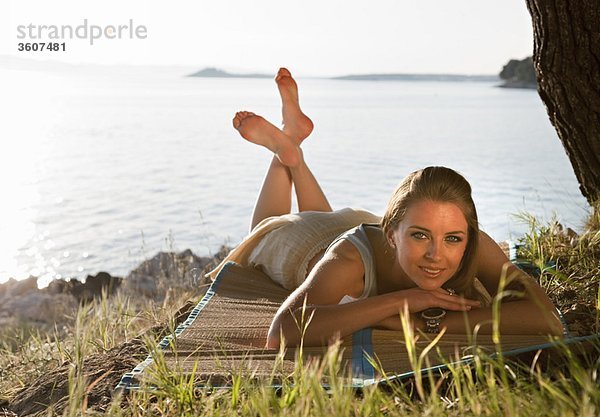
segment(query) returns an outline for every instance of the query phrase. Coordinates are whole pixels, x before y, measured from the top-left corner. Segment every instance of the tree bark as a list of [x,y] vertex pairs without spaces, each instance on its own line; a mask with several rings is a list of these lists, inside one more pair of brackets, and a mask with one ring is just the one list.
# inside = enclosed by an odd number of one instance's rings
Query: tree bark
[[549,117],[566,151],[580,185],[580,190],[589,203],[593,204],[600,199],[600,0],[526,0],[527,6],[532,18],[534,37],[534,51],[533,60],[537,78],[538,92],[547,109]]

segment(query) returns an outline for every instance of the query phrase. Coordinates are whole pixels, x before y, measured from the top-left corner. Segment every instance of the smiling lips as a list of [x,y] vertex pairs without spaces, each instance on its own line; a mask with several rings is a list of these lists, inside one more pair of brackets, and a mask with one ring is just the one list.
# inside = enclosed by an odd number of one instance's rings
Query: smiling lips
[[444,269],[433,268],[429,268],[421,266],[420,269],[425,272],[425,274],[429,276],[430,277],[437,277],[443,270]]

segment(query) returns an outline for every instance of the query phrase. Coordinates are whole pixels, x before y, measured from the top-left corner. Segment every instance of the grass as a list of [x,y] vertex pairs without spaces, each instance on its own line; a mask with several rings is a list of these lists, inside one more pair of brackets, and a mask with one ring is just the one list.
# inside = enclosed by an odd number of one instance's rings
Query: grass
[[[379,387],[371,386],[358,390],[348,387],[341,364],[339,346],[332,346],[322,361],[306,363],[299,360],[291,378],[278,379],[275,371],[271,379],[258,380],[239,373],[232,375],[232,388],[227,390],[196,388],[192,377],[170,369],[157,356],[152,390],[141,390],[124,397],[102,396],[99,386],[115,386],[111,365],[101,363],[103,358],[122,348],[123,344],[141,340],[137,335],[146,334],[134,363],[145,355],[143,345],[152,348],[162,335],[155,325],[170,323],[162,332],[174,329],[177,308],[198,295],[179,289],[162,303],[123,294],[102,298],[79,308],[60,328],[41,330],[25,324],[0,330],[0,415],[2,407],[13,406],[22,388],[34,389],[43,379],[61,371],[55,389],[61,392],[47,409],[41,408],[41,415],[181,416],[262,415],[287,416],[365,415],[492,416],[596,416],[600,414],[600,359],[596,356],[585,360],[564,347],[562,364],[549,367],[528,366],[477,352],[471,365],[451,365],[442,375],[429,372],[417,373],[417,377],[404,383],[393,383]],[[530,228],[521,241],[519,256],[537,266],[539,281],[581,334],[600,332],[600,247],[599,210],[596,210],[586,231],[577,237],[570,235],[556,222],[541,223],[532,216],[521,214]],[[423,359],[414,351],[413,360],[415,369],[422,367]],[[88,360],[99,357],[99,366],[92,372]],[[412,344],[411,335],[407,334],[407,346]],[[327,389],[320,383],[328,380]],[[272,385],[276,382],[280,385],[276,390]]]
[[538,280],[558,308],[563,312],[575,334],[600,333],[600,203],[589,217],[584,231],[581,235],[577,235],[569,229],[565,229],[555,218],[544,224],[530,214],[522,213],[517,216],[530,227],[521,240],[521,247],[518,252],[518,257],[529,261],[536,267]]

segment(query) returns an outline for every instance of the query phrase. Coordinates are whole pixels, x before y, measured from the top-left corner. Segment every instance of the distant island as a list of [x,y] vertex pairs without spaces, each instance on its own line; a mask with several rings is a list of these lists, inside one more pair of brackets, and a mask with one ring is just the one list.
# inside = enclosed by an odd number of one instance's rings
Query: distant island
[[245,74],[241,74],[229,73],[223,70],[216,68],[212,67],[208,67],[203,69],[192,74],[189,74],[188,77],[195,77],[218,78],[273,78],[274,75],[263,74],[257,73]]
[[345,80],[385,81],[498,81],[498,77],[493,75],[471,75],[449,74],[431,74],[389,73],[387,74],[372,74],[350,75],[334,77],[330,79]]
[[[384,73],[360,74],[331,77],[314,77],[338,80],[369,81],[418,81],[463,82],[467,81],[490,82],[505,81],[499,86],[505,88],[537,88],[536,77],[531,56],[522,60],[511,59],[503,68],[499,75],[472,75],[450,74],[425,74],[403,73]],[[191,77],[214,78],[273,78],[275,75],[260,73],[233,73],[214,67],[208,67],[186,76]]]
[[[338,80],[381,81],[498,81],[498,76],[492,75],[467,75],[445,74],[411,74],[389,73],[387,74],[372,74],[350,75],[331,77],[315,77],[318,78],[324,78]],[[255,73],[248,74],[230,73],[218,68],[208,67],[187,76],[190,77],[220,78],[273,78],[274,75]]]
[[532,57],[527,57],[526,59],[520,60],[511,59],[503,68],[499,75],[501,79],[505,80],[504,84],[500,85],[500,87],[507,88],[520,88],[537,89],[536,73],[533,64]]

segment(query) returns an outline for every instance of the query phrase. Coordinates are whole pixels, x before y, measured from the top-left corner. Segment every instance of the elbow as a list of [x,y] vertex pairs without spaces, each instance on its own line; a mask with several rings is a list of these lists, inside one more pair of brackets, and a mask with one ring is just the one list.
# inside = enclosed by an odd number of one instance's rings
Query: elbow
[[565,336],[565,328],[561,319],[560,319],[558,311],[546,311],[544,315],[541,316],[541,320],[538,322],[537,329],[537,333],[540,335],[559,338]]
[[280,345],[280,338],[273,335],[269,332],[267,336],[265,347],[267,349],[279,349]]
[[564,337],[566,329],[562,320],[561,319],[559,311],[551,303],[551,306],[542,317],[545,317],[546,328],[544,329],[546,334],[552,337]]
[[281,326],[279,322],[279,317],[276,316],[271,324],[267,334],[266,345],[265,343],[265,348],[270,349],[279,349],[282,337],[283,337],[282,332]]
[[293,339],[289,333],[288,326],[286,326],[286,317],[276,316],[271,325],[268,332],[265,347],[268,349],[280,349],[282,345],[290,345],[290,339]]
[[282,345],[294,347],[299,345],[302,339],[302,335],[295,324],[294,317],[290,315],[284,315],[280,316],[276,316],[269,329],[265,346],[269,349],[279,349]]
[[289,331],[286,331],[285,321],[285,317],[276,316],[269,328],[267,336],[265,348],[270,349],[280,349],[284,345],[289,345]]
[[552,320],[548,323],[548,332],[547,332],[550,336],[557,337],[563,337],[565,334],[566,329],[557,314],[553,314]]
[[529,302],[533,308],[531,313],[539,317],[539,327],[538,334],[554,337],[564,337],[566,329],[561,319],[559,311],[545,293],[540,289],[541,293],[539,294],[534,293],[527,297],[526,302]]

